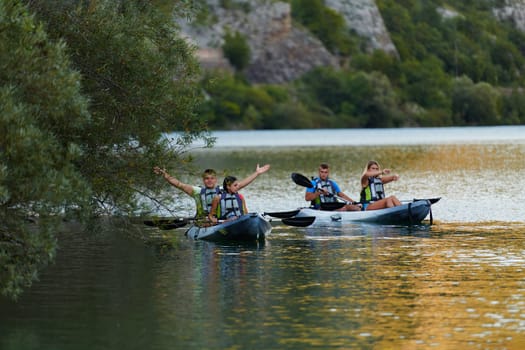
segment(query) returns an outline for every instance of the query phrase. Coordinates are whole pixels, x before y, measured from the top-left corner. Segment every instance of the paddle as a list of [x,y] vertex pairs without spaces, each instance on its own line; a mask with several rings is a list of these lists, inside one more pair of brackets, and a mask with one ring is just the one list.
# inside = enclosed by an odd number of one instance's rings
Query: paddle
[[289,218],[294,216],[298,214],[300,210],[298,209],[296,210],[287,211],[281,212],[265,212],[262,214],[278,218]]
[[304,217],[300,217],[284,218],[280,221],[285,224],[291,226],[301,227],[305,227],[310,225],[315,221],[316,217],[314,216],[308,216]]
[[321,202],[320,205],[320,209],[324,211],[333,211],[341,208],[345,206],[347,204],[344,202]]
[[440,197],[436,197],[436,198],[420,199],[414,199],[414,201],[428,200],[431,203],[429,204],[434,204],[440,200],[442,198]]
[[159,218],[155,219],[151,219],[142,221],[145,225],[153,227],[157,227],[163,230],[166,230],[178,228],[186,226],[189,222],[193,220],[193,218]]
[[314,186],[310,180],[305,176],[301,174],[297,173],[293,173],[292,172],[291,177],[294,183],[303,187],[309,188],[313,188]]
[[442,198],[440,197],[437,197],[433,198],[416,198],[408,200],[399,200],[403,203],[407,203],[419,201],[428,201],[431,203],[429,204],[434,204],[440,200]]

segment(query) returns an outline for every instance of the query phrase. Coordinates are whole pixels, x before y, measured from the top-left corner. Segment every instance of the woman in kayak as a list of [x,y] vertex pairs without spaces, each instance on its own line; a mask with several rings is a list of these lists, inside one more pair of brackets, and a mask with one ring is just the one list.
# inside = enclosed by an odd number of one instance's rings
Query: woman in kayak
[[244,198],[238,191],[240,188],[240,184],[235,176],[227,176],[223,182],[223,189],[221,193],[213,198],[209,215],[209,220],[216,224],[220,220],[233,220],[247,213],[248,212]]
[[362,187],[360,200],[363,205],[364,210],[375,210],[393,207],[401,205],[401,202],[394,196],[386,197],[383,185],[399,179],[399,175],[395,174],[391,174],[391,169],[385,169],[382,170],[378,162],[371,159],[367,164],[363,172],[361,179],[361,185]]

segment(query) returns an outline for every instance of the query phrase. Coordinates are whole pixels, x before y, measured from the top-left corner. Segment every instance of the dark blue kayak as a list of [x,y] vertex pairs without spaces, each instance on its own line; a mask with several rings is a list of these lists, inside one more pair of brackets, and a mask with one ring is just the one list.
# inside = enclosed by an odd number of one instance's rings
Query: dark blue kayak
[[261,241],[265,239],[266,235],[270,233],[271,229],[271,224],[265,217],[257,213],[249,213],[233,220],[224,222],[211,226],[199,226],[195,223],[186,233],[189,238],[212,241]]

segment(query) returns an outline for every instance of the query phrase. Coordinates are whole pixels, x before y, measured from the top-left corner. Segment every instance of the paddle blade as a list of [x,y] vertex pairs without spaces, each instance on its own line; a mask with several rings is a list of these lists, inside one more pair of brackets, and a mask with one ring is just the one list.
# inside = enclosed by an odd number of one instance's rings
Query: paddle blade
[[434,198],[428,198],[414,199],[414,201],[423,201],[427,200],[431,203],[429,204],[434,204],[438,202],[441,198],[442,197],[438,197]]
[[180,219],[160,219],[144,220],[144,224],[148,226],[156,227],[163,230],[167,230],[179,228],[186,226],[188,224],[188,220],[183,218],[178,218]]
[[326,211],[333,211],[341,208],[345,206],[346,204],[342,202],[321,202],[320,205],[321,210]]
[[277,218],[289,218],[294,216],[298,214],[300,210],[299,209],[295,210],[282,212],[264,212],[265,215],[271,216]]
[[428,199],[431,204],[435,204],[437,202],[441,199],[441,197],[438,197],[434,198],[430,198]]
[[305,176],[301,174],[297,173],[292,173],[291,176],[293,182],[300,186],[302,186],[308,188],[312,188],[314,187],[311,181]]
[[306,217],[302,217],[284,218],[282,220],[283,223],[290,226],[301,227],[305,227],[310,225],[314,222],[316,217],[314,216],[310,216]]

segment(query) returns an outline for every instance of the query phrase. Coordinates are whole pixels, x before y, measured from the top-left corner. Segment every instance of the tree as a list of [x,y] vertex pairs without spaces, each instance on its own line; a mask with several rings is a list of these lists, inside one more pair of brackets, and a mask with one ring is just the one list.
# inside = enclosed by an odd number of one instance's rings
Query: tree
[[403,73],[406,78],[404,91],[406,91],[409,100],[414,101],[426,108],[450,108],[450,97],[447,95],[451,84],[450,77],[445,74],[441,66],[442,62],[434,57],[421,61],[408,61],[402,64]]
[[137,191],[144,193],[149,188],[154,190],[151,169],[154,164],[166,165],[179,160],[180,153],[167,148],[168,143],[158,144],[162,133],[168,131],[180,131],[185,134],[174,142],[179,151],[196,138],[206,136],[203,132],[206,126],[194,112],[200,98],[200,91],[196,88],[199,69],[191,47],[179,35],[171,17],[159,12],[155,7],[144,1],[116,1],[104,0],[81,2],[64,0],[58,3],[41,0],[32,0],[31,7],[46,24],[49,35],[58,40],[62,37],[66,42],[74,67],[81,72],[83,91],[89,97],[92,120],[78,137],[82,146],[82,157],[74,164],[90,184],[94,194],[91,208],[111,213],[129,213],[141,209],[136,206]]
[[[200,93],[196,87],[198,70],[191,48],[179,37],[171,17],[158,12],[148,3],[141,1],[118,2],[108,1],[73,2],[68,0],[53,2],[33,0],[28,2],[29,9],[35,12],[35,18],[16,0],[0,0],[0,133],[0,292],[15,297],[36,278],[38,271],[52,260],[55,252],[57,224],[64,215],[127,214],[144,207],[138,204],[138,195],[155,196],[160,203],[167,198],[158,195],[161,180],[151,175],[153,165],[167,166],[171,160],[186,161],[183,153],[189,143],[198,137],[211,142],[194,110],[200,99]],[[161,139],[162,133],[171,130],[181,131],[181,136],[175,140]]]
[[399,126],[399,110],[397,97],[387,77],[380,73],[374,72],[370,74],[360,72],[350,77],[346,85],[351,97],[349,101],[355,106],[354,110],[360,121],[360,125],[367,128],[388,127]]
[[[15,297],[21,293],[23,287],[29,286],[35,278],[38,269],[48,264],[54,257],[56,246],[55,232],[58,215],[72,207],[82,207],[88,200],[89,186],[72,162],[81,158],[81,145],[79,136],[90,121],[87,100],[80,92],[79,73],[72,69],[62,41],[51,42],[42,28],[17,0],[0,0],[0,65],[0,175],[0,292]],[[38,230],[27,222],[28,213],[38,217]]]
[[501,117],[499,110],[500,93],[488,83],[481,83],[475,84],[465,76],[456,80],[453,88],[452,107],[456,125],[495,125],[500,121]]
[[516,125],[525,124],[525,96],[524,91],[520,88],[515,88],[502,94],[502,114],[505,118],[504,120],[505,124],[512,124]]
[[250,59],[250,49],[244,36],[238,32],[234,34],[227,32],[224,38],[224,43],[222,47],[225,56],[229,61],[238,71],[242,71],[248,66]]
[[292,0],[292,14],[293,18],[302,24],[316,36],[330,52],[344,55],[348,55],[355,50],[356,43],[354,43],[343,17],[339,13],[332,9],[325,6],[323,0]]

